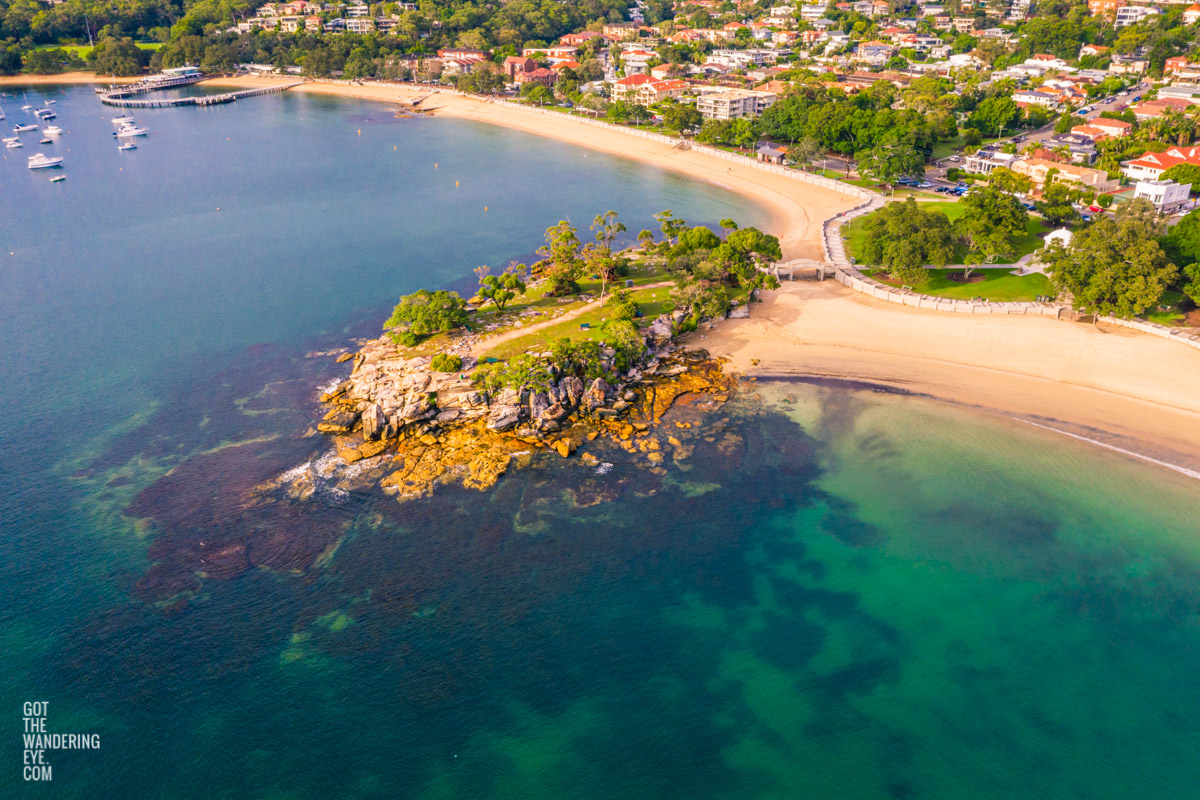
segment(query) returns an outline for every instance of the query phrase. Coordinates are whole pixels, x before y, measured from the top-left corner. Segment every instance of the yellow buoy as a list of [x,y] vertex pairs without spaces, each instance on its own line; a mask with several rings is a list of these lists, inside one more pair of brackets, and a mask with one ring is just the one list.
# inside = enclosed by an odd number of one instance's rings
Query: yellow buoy
[[488,211],[488,207],[486,205],[484,209],[485,211],[486,212]]
[[361,129],[357,129],[359,130],[357,132],[360,137],[361,135]]
[[435,163],[435,169],[439,168],[438,167],[438,165],[436,161]]
[[393,149],[396,150],[398,149],[395,145]]

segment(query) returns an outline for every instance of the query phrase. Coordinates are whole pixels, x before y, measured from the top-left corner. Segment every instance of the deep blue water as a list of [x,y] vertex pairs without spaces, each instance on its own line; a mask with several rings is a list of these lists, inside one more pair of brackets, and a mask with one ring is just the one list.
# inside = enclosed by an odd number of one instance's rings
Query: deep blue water
[[[404,505],[371,490],[260,503],[252,487],[328,450],[328,442],[298,435],[313,422],[315,387],[346,371],[327,357],[305,357],[375,333],[395,296],[420,286],[457,285],[477,266],[528,258],[545,228],[566,217],[580,226],[613,207],[635,234],[665,207],[690,220],[761,222],[761,213],[716,189],[637,164],[522,135],[452,120],[396,120],[381,106],[294,95],[137,115],[153,132],[133,153],[117,152],[107,110],[85,89],[56,91],[68,181],[24,169],[34,142],[0,160],[0,374],[6,398],[0,418],[0,702],[6,720],[0,797],[703,798],[1192,797],[1200,780],[1200,531],[1196,482],[1011,423],[912,398],[785,384],[749,385],[718,415],[678,408],[666,423],[693,451],[659,474],[615,448],[592,445],[613,471],[599,475],[574,459],[538,458],[485,493],[449,488]],[[53,781],[39,787],[21,780],[21,703],[49,700],[49,731],[100,733],[101,750],[51,754]],[[213,542],[246,547],[246,562],[195,568]],[[2,98],[11,122],[21,105]]]

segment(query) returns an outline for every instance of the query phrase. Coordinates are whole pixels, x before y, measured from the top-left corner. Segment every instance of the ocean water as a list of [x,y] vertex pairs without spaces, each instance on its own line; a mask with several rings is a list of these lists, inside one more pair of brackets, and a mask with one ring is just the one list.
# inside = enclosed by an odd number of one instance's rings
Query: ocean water
[[[84,89],[56,90],[68,181],[24,169],[31,143],[0,163],[0,375],[7,400],[0,424],[0,707],[6,717],[0,797],[445,798],[1116,798],[1200,796],[1200,483],[1015,421],[912,397],[800,383],[747,383],[719,413],[682,405],[665,422],[689,451],[657,475],[645,461],[600,444],[590,446],[612,469],[591,470],[576,459],[536,458],[485,493],[445,487],[429,499],[400,504],[376,491],[322,492],[304,502],[257,494],[254,487],[328,451],[327,441],[300,436],[315,415],[315,387],[347,372],[319,353],[376,331],[393,296],[421,285],[459,285],[475,266],[528,258],[543,229],[566,216],[584,228],[595,213],[615,207],[634,233],[666,206],[692,221],[761,220],[761,213],[711,187],[630,162],[496,129],[448,120],[395,120],[382,106],[295,96],[137,115],[154,133],[132,153],[117,153],[106,110]],[[100,734],[101,749],[48,753],[54,778],[39,785],[22,780],[22,703],[48,701],[47,731]],[[11,122],[21,102],[0,98]]]

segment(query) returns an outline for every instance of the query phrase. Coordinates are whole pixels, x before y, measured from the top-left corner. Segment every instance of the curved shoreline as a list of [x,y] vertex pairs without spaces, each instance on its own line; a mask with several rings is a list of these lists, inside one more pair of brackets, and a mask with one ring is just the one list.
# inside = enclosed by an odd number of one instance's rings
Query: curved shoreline
[[[1169,460],[1200,468],[1200,355],[1194,349],[1122,328],[1086,325],[1025,316],[947,314],[884,303],[829,281],[822,283],[790,282],[754,307],[751,319],[727,321],[692,335],[693,343],[730,358],[734,368],[745,375],[804,374],[872,381],[902,387],[935,398],[1013,415],[1035,417],[1143,443]],[[779,232],[787,257],[820,257],[823,220],[860,201],[745,165],[731,164],[700,153],[676,150],[653,141],[574,121],[442,92],[426,101],[440,114],[518,130],[641,161],[704,180],[760,203],[773,216],[772,232]],[[361,85],[312,82],[291,90],[399,104],[431,93],[425,89],[391,84]],[[269,78],[238,78],[207,82],[213,85],[248,87],[278,84]]]
[[[427,97],[420,107],[425,112],[488,124],[567,142],[588,149],[625,157],[710,183],[754,202],[771,216],[769,231],[780,237],[784,258],[822,258],[822,233],[824,220],[859,203],[862,199],[762,170],[750,165],[720,160],[700,152],[677,150],[663,143],[589,125],[567,115],[536,114],[523,109],[412,85],[394,84],[352,84],[311,81],[289,91],[380,101],[396,105]],[[247,88],[278,85],[277,78],[240,77],[205,80],[207,86]]]

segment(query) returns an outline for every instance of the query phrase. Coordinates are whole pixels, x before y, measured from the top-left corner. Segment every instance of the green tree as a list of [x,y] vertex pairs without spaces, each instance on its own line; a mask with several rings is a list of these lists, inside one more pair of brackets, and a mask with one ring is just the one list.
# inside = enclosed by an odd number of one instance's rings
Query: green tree
[[1057,226],[1069,221],[1079,219],[1080,215],[1073,205],[1078,193],[1059,182],[1054,182],[1045,188],[1041,200],[1035,204],[1039,212],[1051,224]]
[[515,267],[510,267],[499,275],[492,275],[487,273],[487,267],[482,267],[475,271],[480,275],[480,288],[477,294],[486,300],[491,300],[499,311],[503,311],[504,306],[515,297],[525,293],[527,287],[522,277],[526,266],[522,264]]
[[1068,113],[1060,115],[1054,126],[1054,132],[1061,135],[1069,132],[1073,127],[1085,124],[1086,120]]
[[406,327],[408,332],[417,336],[426,336],[455,329],[464,326],[467,316],[465,301],[456,293],[447,291],[431,291],[422,289],[410,295],[401,297],[392,314],[383,326],[385,330]]
[[675,217],[671,209],[667,209],[654,215],[655,220],[659,222],[665,245],[669,246],[673,244],[676,238],[681,232],[687,228],[687,221]]
[[1003,96],[989,97],[982,101],[970,116],[968,122],[969,126],[978,130],[983,134],[989,136],[1001,136],[1003,130],[1014,130],[1021,117],[1021,109],[1011,97]]
[[1181,163],[1173,166],[1164,171],[1160,177],[1162,180],[1173,180],[1181,184],[1191,184],[1194,192],[1200,190],[1200,166],[1186,163]]
[[557,296],[578,292],[577,283],[583,264],[580,253],[581,246],[577,234],[577,230],[565,221],[560,221],[557,225],[547,229],[545,233],[546,245],[537,251],[549,261],[545,274],[550,286],[551,294]]
[[593,221],[591,227],[597,241],[605,250],[611,252],[613,242],[618,235],[627,231],[626,225],[618,221],[618,213],[614,210],[610,210],[596,216]]
[[1056,242],[1046,249],[1042,257],[1047,273],[1060,293],[1070,293],[1075,308],[1085,312],[1127,318],[1138,315],[1157,305],[1166,289],[1175,281],[1179,272],[1155,239],[1162,227],[1141,212],[1113,217],[1107,216],[1075,234],[1068,248]]
[[880,266],[894,278],[906,284],[920,283],[928,279],[927,265],[941,266],[950,262],[955,252],[955,239],[949,219],[943,211],[922,207],[911,196],[902,202],[892,202],[865,218],[863,224],[865,235],[863,245],[858,255],[865,263]]
[[693,104],[673,103],[666,107],[663,113],[664,121],[668,127],[681,132],[699,128],[703,125],[703,117]]
[[898,178],[923,175],[925,158],[912,145],[893,141],[878,143],[872,149],[856,153],[857,168],[859,173],[892,185]]
[[1026,194],[1032,190],[1032,180],[1027,176],[1016,172],[1006,167],[996,167],[989,176],[989,183],[1001,191],[1011,194]]
[[132,39],[107,38],[98,43],[88,57],[98,75],[131,76],[141,74],[148,59],[146,52],[137,47]]
[[1028,213],[1015,198],[1000,191],[993,186],[980,189],[975,189],[963,198],[964,213],[955,223],[955,231],[966,240],[969,248],[966,264],[991,263],[1002,256],[1010,256],[1015,248],[1015,239],[1027,231]]

